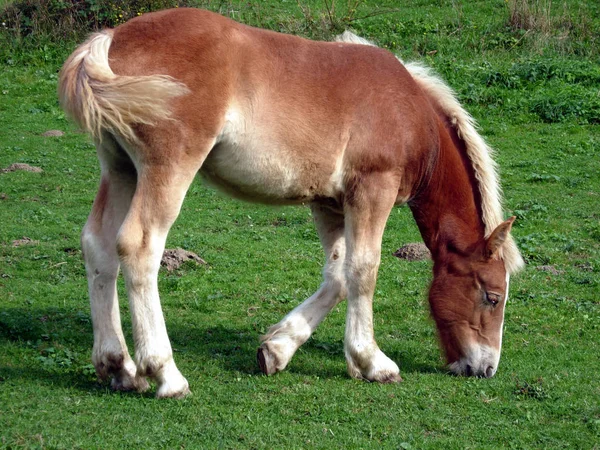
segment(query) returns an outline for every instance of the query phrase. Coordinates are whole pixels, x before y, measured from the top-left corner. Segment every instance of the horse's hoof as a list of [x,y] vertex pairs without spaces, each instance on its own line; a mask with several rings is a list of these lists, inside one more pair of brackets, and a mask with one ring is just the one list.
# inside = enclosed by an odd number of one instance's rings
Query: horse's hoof
[[181,384],[177,383],[173,383],[169,384],[165,383],[160,386],[157,390],[156,394],[156,398],[169,398],[180,399],[192,395],[187,381],[182,376],[182,380]]
[[134,391],[140,393],[147,391],[150,387],[148,382],[145,377],[137,376],[132,376],[120,374],[114,376],[111,382],[111,388],[116,391],[120,391],[125,392]]
[[165,391],[161,392],[160,389],[157,391],[156,398],[162,399],[164,398],[181,399],[191,395],[191,391],[190,391],[189,387],[185,387],[185,389],[177,391]]
[[276,365],[276,359],[272,353],[268,349],[265,345],[263,345],[257,349],[257,361],[260,368],[263,374],[267,375],[271,375],[277,372]]
[[403,380],[399,374],[395,373],[390,373],[383,376],[382,375],[379,379],[373,380],[375,381],[386,384],[399,383],[403,381]]

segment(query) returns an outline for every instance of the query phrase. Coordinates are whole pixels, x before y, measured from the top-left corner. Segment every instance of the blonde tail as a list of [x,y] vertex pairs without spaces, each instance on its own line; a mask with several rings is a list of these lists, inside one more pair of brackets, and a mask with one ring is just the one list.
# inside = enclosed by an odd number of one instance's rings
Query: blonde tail
[[131,125],[138,124],[154,125],[157,121],[171,118],[170,99],[190,92],[185,85],[166,75],[136,76],[124,76],[116,75],[109,66],[108,53],[112,40],[113,30],[106,30],[93,35],[74,52],[65,63],[60,73],[58,90],[60,103],[65,112],[85,131],[89,132],[96,140],[100,141],[103,130],[116,134],[128,141],[134,142],[138,139]]

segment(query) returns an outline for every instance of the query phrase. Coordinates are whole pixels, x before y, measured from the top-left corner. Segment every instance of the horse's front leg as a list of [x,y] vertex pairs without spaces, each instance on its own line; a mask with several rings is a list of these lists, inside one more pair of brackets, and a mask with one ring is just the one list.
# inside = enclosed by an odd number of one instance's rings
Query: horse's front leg
[[347,251],[344,269],[348,292],[348,302],[345,339],[345,352],[348,370],[352,377],[381,382],[400,382],[399,367],[380,350],[374,338],[372,302],[380,260],[382,238],[385,225],[397,196],[397,190],[393,181],[393,177],[378,173],[376,177],[362,176],[360,185],[353,186],[353,192],[349,193],[345,207],[345,222]]
[[266,335],[262,337],[263,342],[258,350],[257,357],[261,370],[266,374],[272,374],[284,369],[296,351],[311,335],[316,328],[335,305],[345,298],[346,293],[343,270],[343,262],[345,257],[344,220],[343,216],[314,203],[311,208],[319,236],[325,252],[326,262],[323,272],[324,280],[319,289],[309,298],[289,313],[278,323],[270,328]]

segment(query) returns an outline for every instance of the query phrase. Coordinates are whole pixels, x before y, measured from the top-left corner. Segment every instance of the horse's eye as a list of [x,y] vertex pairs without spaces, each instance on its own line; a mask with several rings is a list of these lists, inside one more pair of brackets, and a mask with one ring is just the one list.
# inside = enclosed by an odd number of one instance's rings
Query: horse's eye
[[486,299],[491,305],[496,306],[501,300],[501,295],[493,292],[486,292]]

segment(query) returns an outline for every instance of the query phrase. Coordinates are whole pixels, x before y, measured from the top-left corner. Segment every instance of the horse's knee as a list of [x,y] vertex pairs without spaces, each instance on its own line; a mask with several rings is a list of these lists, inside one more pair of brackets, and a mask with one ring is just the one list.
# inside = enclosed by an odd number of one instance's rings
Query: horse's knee
[[101,230],[96,229],[96,227],[88,222],[82,231],[80,240],[82,252],[88,276],[95,280],[103,284],[107,284],[116,278],[116,274],[118,270],[118,261],[115,254],[114,248],[110,248],[110,242],[106,239]]

